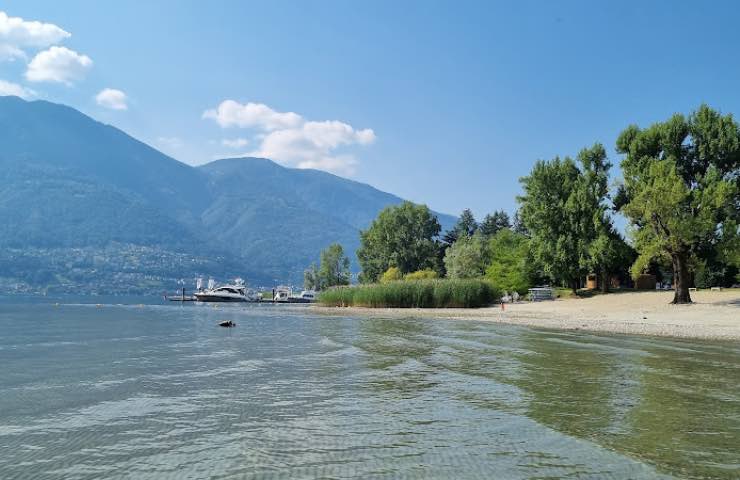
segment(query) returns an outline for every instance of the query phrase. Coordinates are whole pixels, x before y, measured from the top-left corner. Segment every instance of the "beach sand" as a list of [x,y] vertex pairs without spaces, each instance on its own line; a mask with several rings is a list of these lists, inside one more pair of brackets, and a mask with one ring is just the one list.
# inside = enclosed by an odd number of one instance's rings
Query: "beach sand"
[[312,312],[330,315],[334,314],[401,318],[414,317],[476,320],[557,329],[645,335],[723,340],[740,340],[740,288],[721,291],[704,291],[690,292],[694,303],[690,305],[670,305],[674,292],[653,291],[616,293],[591,297],[537,302],[522,302],[515,304],[506,304],[503,311],[500,306],[476,309],[377,309],[354,307],[347,308],[312,306]]

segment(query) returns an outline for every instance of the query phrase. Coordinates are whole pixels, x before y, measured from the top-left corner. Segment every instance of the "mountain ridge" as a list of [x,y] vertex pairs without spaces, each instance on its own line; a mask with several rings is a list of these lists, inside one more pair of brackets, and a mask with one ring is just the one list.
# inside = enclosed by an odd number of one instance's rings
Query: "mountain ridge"
[[[16,97],[0,97],[0,214],[5,220],[0,228],[0,243],[23,252],[23,260],[48,271],[48,275],[34,275],[15,264],[12,255],[0,256],[0,280],[14,282],[23,290],[75,288],[89,290],[84,277],[87,273],[99,283],[101,272],[91,267],[80,271],[75,284],[53,282],[65,276],[60,263],[89,265],[95,257],[113,273],[130,265],[148,265],[126,277],[133,283],[164,288],[197,275],[244,275],[254,282],[266,285],[277,282],[300,283],[303,271],[329,243],[338,242],[344,246],[357,269],[354,251],[359,245],[359,230],[367,227],[381,209],[404,200],[370,185],[317,170],[286,168],[269,159],[246,157],[218,159],[195,168],[164,154],[111,125],[104,124],[68,106],[40,100],[30,102]],[[110,255],[138,255],[128,263],[111,260]],[[132,291],[122,285],[103,287],[104,292]],[[440,221],[448,227],[454,220],[451,216],[439,215]],[[192,257],[192,268],[182,261]],[[47,258],[52,249],[57,258]],[[77,258],[84,250],[85,260]]]

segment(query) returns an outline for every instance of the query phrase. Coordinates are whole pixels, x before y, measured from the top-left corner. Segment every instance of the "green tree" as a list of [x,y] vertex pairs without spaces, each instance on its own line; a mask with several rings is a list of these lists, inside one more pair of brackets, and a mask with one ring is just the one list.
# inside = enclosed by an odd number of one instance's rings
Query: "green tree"
[[513,223],[512,230],[517,233],[527,236],[529,236],[529,232],[524,224],[521,219],[520,210],[516,210],[513,219]]
[[673,303],[691,303],[689,269],[691,258],[708,245],[711,249],[728,242],[739,234],[737,224],[740,208],[738,194],[740,183],[740,130],[731,115],[723,115],[703,104],[699,109],[687,117],[678,113],[664,122],[656,123],[644,130],[632,124],[620,134],[617,143],[618,152],[625,155],[621,163],[624,179],[619,204],[632,223],[634,240],[639,256],[633,266],[633,275],[639,274],[654,258],[665,257],[670,259],[673,271],[675,292]]
[[[531,239],[530,245],[533,256],[537,263],[543,267],[544,273],[555,282],[564,282],[576,293],[581,278],[591,269],[595,267],[593,254],[599,252],[592,247],[599,235],[603,235],[602,242],[610,242],[614,238],[606,234],[611,228],[611,220],[607,214],[608,173],[610,166],[603,146],[597,142],[592,147],[582,149],[577,156],[578,164],[568,157],[562,160],[557,157],[550,162],[538,162],[529,176],[521,179],[525,192],[518,200],[521,204],[520,218]],[[600,271],[604,271],[605,265],[597,265]]]
[[601,223],[601,228],[598,232],[597,236],[590,246],[589,250],[591,270],[600,276],[599,284],[602,292],[608,292],[611,275],[625,270],[625,265],[630,265],[634,262],[636,255],[633,248],[629,246],[610,223]]
[[574,193],[578,191],[581,173],[572,159],[568,157],[562,160],[558,157],[549,162],[538,161],[529,176],[520,179],[525,194],[517,198],[521,205],[520,213],[522,222],[530,233],[530,246],[532,254],[537,263],[542,266],[545,274],[555,282],[564,282],[575,292],[579,285],[579,278],[587,272],[583,260],[587,255],[587,241],[581,236],[583,216]]
[[350,263],[349,259],[345,254],[342,246],[338,243],[334,243],[321,252],[320,263],[318,270],[318,289],[324,289],[335,286],[346,285],[350,284]]
[[366,282],[374,282],[391,266],[397,267],[403,274],[423,269],[436,267],[439,246],[436,240],[441,229],[438,220],[425,205],[417,205],[410,202],[405,202],[400,205],[388,207],[381,212],[368,229],[361,232],[361,245],[357,254],[362,270],[361,281]]
[[509,216],[504,210],[498,210],[491,214],[487,214],[484,218],[480,225],[480,229],[483,234],[487,236],[495,235],[500,230],[505,228],[510,229],[512,226]]
[[619,234],[615,231],[607,202],[609,197],[608,182],[611,163],[608,161],[606,151],[601,144],[596,144],[590,148],[582,150],[579,154],[578,159],[581,166],[581,174],[575,196],[581,218],[579,224],[580,236],[589,242],[585,258],[582,256],[582,263],[586,265],[588,269],[597,274],[600,278],[599,282],[602,292],[608,292],[611,274],[618,270],[629,254],[629,248]]
[[310,267],[304,271],[304,288],[308,290],[320,290],[320,285],[318,267],[316,263],[312,263]]
[[508,229],[501,229],[489,240],[490,261],[486,271],[486,276],[499,291],[516,291],[523,295],[532,286],[535,273],[533,263],[529,257],[529,240],[523,235]]
[[343,247],[336,243],[329,246],[321,252],[319,267],[314,262],[304,273],[304,288],[309,289],[322,290],[333,286],[348,285],[351,277],[350,270],[350,262],[348,257],[344,253]]
[[443,240],[446,244],[451,245],[455,243],[461,236],[472,236],[479,228],[478,224],[474,217],[473,212],[469,209],[464,209],[458,220],[453,228],[445,233],[443,237]]
[[464,209],[459,219],[455,228],[459,235],[473,236],[473,234],[478,230],[478,224],[474,217],[473,212],[469,209]]
[[463,235],[451,246],[447,250],[444,258],[444,262],[448,277],[453,278],[474,278],[482,276],[488,261],[488,251],[485,239],[482,234],[479,233],[472,236]]

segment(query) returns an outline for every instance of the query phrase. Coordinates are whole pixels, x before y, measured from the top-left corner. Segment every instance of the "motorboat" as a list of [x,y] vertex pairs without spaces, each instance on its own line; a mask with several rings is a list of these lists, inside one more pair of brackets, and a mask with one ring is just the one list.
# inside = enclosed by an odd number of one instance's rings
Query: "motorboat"
[[199,279],[198,285],[199,285],[198,291],[193,294],[198,302],[255,302],[259,301],[260,297],[258,293],[252,290],[247,288],[246,284],[240,279],[236,279],[234,283],[220,286],[216,286],[214,279],[209,279],[208,286],[203,290],[202,283]]
[[278,303],[312,303],[316,301],[316,292],[312,290],[304,290],[298,295],[293,294],[293,291],[291,287],[279,286],[274,290],[273,297],[273,302]]

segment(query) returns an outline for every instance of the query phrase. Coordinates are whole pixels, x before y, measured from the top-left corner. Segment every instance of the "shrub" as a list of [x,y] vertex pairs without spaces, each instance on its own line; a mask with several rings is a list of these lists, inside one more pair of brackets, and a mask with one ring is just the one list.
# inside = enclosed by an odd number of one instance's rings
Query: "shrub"
[[377,284],[367,284],[350,287],[340,287],[327,290],[320,294],[318,300],[320,304],[327,306],[354,306],[376,308],[448,308],[452,307],[467,308],[476,308],[490,305],[499,298],[499,294],[490,282],[478,279],[424,279],[420,280],[399,281]]
[[435,279],[439,276],[437,272],[433,270],[429,269],[425,269],[423,270],[419,270],[405,275],[403,280],[414,280],[431,279]]
[[394,281],[401,280],[403,276],[399,268],[395,267],[390,267],[382,274],[380,279],[380,283],[386,283]]

